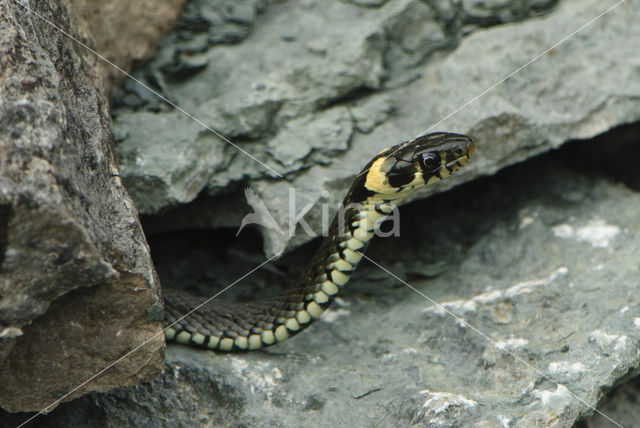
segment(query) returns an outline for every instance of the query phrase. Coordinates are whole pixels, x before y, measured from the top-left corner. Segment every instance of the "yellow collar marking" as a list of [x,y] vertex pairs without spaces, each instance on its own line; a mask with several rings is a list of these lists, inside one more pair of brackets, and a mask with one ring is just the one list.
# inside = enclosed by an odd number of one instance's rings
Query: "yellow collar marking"
[[389,183],[387,178],[384,163],[389,159],[386,157],[381,157],[374,162],[371,167],[367,174],[365,183],[365,187],[369,190],[378,193],[388,192],[389,188]]

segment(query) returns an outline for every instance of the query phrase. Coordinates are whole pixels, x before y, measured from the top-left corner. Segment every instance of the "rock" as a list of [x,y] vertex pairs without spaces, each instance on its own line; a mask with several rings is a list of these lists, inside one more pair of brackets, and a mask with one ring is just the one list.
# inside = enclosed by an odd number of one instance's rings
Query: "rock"
[[606,396],[603,399],[598,405],[598,410],[602,413],[595,413],[583,421],[582,428],[604,428],[612,426],[611,421],[602,414],[607,416],[623,426],[633,426],[640,418],[640,409],[638,409],[637,401],[640,394],[640,377],[617,387]]
[[75,27],[87,34],[91,34],[95,50],[112,63],[112,65],[100,60],[96,63],[99,73],[105,77],[106,87],[103,93],[107,93],[110,88],[123,80],[125,76],[121,70],[116,69],[114,65],[125,71],[129,71],[132,64],[141,63],[152,56],[161,38],[174,26],[176,18],[182,9],[185,0],[141,0],[133,2],[122,0],[117,0],[106,3],[101,3],[88,0],[76,0],[68,3],[71,18]]
[[[30,2],[29,6],[39,17],[25,9],[18,1],[0,0],[0,224],[0,406],[9,411],[51,410],[59,403],[92,391],[105,391],[116,386],[132,385],[152,378],[162,370],[163,344],[160,320],[148,320],[146,309],[159,301],[159,286],[135,207],[121,182],[114,156],[106,98],[101,91],[102,77],[97,73],[95,57],[45,22],[47,19],[91,45],[91,35],[75,29],[65,8],[57,2]],[[146,345],[110,370],[90,381],[92,376],[146,340]]]
[[[635,151],[640,123],[587,141],[573,142],[560,150],[508,168],[495,175],[402,207],[401,237],[375,240],[367,256],[389,271],[400,276],[426,298],[371,263],[364,263],[331,309],[305,332],[286,342],[259,352],[220,354],[170,344],[167,349],[167,368],[162,376],[140,387],[120,388],[104,395],[95,393],[64,405],[39,421],[46,426],[69,426],[89,418],[93,425],[242,426],[299,426],[302,419],[308,426],[569,426],[591,413],[606,391],[637,373],[640,362],[640,303],[637,291],[637,255],[640,250],[640,194],[621,181],[639,173],[632,162],[616,176],[607,173],[608,159],[600,150],[615,141],[623,154]],[[194,231],[165,234],[151,240],[164,282],[198,284],[203,291],[209,281],[222,277],[221,288],[261,262],[241,258],[261,255],[259,244],[253,240],[252,251],[238,247],[244,241],[231,233]],[[277,292],[277,272],[289,272],[302,262],[291,259],[304,248],[251,277],[259,283],[271,276],[270,286]],[[439,262],[448,266],[429,278],[404,276],[405,266],[421,262],[425,266]],[[249,298],[263,295],[261,287],[240,283],[229,291]],[[228,238],[236,252],[220,252]],[[608,413],[605,405],[600,410],[618,422],[626,421]]]
[[[332,157],[348,148],[348,143],[351,138],[353,130],[353,124],[349,110],[344,107],[336,107],[324,111],[312,117],[306,116],[289,121],[283,128],[268,144],[268,153],[276,159],[285,168],[293,167],[297,170],[312,159],[314,164],[329,164]],[[290,144],[295,140],[297,144]]]
[[[226,204],[230,190],[250,185],[285,229],[291,220],[289,190],[272,184],[283,176],[297,193],[296,214],[309,203],[314,206],[305,218],[315,236],[321,233],[321,204],[328,202],[330,217],[357,172],[378,150],[432,129],[470,133],[478,139],[477,160],[461,174],[417,196],[441,191],[559,146],[569,139],[590,137],[623,123],[640,119],[638,75],[636,42],[639,30],[632,10],[637,0],[625,2],[560,45],[554,46],[607,8],[598,1],[512,1],[423,2],[416,0],[392,0],[384,2],[305,2],[294,2],[262,8],[259,2],[250,3],[262,19],[245,21],[252,27],[232,40],[210,36],[211,27],[186,30],[186,24],[160,47],[158,56],[138,75],[155,84],[172,101],[248,153],[244,154],[168,105],[152,99],[131,107],[115,99],[114,130],[121,137],[118,149],[125,181],[142,213],[166,215],[164,231],[184,223],[179,210],[169,214],[167,210],[205,193],[211,197],[211,227],[222,222],[237,227],[248,210],[230,214]],[[353,131],[347,139],[348,150],[338,151],[319,163],[306,147],[324,140],[320,134],[304,142],[292,129],[321,118],[325,111],[340,107],[350,110]],[[291,236],[262,228],[267,256],[309,241],[307,233]],[[165,68],[174,60],[195,72],[177,78]],[[192,20],[196,9],[204,16],[212,6],[194,0],[187,18]],[[497,86],[499,81],[554,45],[547,53]],[[241,192],[235,192],[234,208],[244,202]],[[157,132],[173,125],[176,131]],[[272,150],[273,144],[288,150]]]

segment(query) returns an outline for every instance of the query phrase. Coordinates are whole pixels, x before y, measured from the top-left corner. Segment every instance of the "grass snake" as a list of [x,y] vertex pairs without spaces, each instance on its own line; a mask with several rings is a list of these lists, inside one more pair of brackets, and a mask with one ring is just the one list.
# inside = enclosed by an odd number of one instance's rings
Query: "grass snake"
[[218,351],[239,351],[259,349],[281,342],[305,329],[322,315],[345,285],[358,264],[379,223],[391,213],[396,204],[418,189],[445,178],[465,165],[473,154],[475,146],[473,139],[465,135],[449,133],[431,133],[382,150],[371,160],[353,182],[326,236],[302,275],[280,295],[266,300],[247,303],[220,303],[212,301],[179,322],[175,322],[203,300],[175,289],[165,289],[163,295],[165,302],[165,320],[170,327],[165,330],[166,340]]

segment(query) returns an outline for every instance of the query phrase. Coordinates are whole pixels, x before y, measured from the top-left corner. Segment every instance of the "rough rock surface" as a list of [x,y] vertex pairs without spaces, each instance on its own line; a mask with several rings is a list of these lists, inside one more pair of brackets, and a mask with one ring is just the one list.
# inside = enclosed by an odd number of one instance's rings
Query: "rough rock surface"
[[[95,50],[112,63],[125,71],[129,71],[132,64],[140,63],[152,56],[163,35],[174,26],[176,19],[186,0],[112,0],[108,2],[99,2],[88,0],[74,0],[67,2],[74,26],[91,35]],[[96,64],[100,73],[104,76],[107,90],[114,84],[121,81],[124,77],[123,73],[110,64],[100,61]]]
[[[172,211],[161,221],[167,230],[183,223],[181,217],[189,217],[190,227],[237,226],[247,210],[232,209],[245,201],[236,189],[250,184],[286,233],[290,217],[289,188],[296,188],[295,214],[309,203],[315,206],[305,218],[316,236],[321,230],[320,204],[328,202],[331,215],[354,175],[376,151],[431,129],[472,133],[478,140],[477,160],[460,175],[428,191],[438,192],[562,144],[570,138],[588,138],[621,123],[640,119],[640,54],[635,43],[640,36],[638,0],[627,1],[445,121],[439,121],[589,21],[615,3],[595,0],[424,2],[420,0],[292,2],[264,5],[260,2],[241,2],[218,22],[225,3],[189,1],[186,14],[179,22],[179,31],[162,44],[155,59],[138,74],[172,101],[270,167],[271,171],[133,83],[116,100],[114,127],[124,180],[142,213],[153,214],[195,199],[197,195],[232,195],[222,198],[199,198],[199,204],[212,207],[200,210]],[[311,238],[301,229],[294,237],[264,228],[266,254],[270,255]]]
[[[598,410],[610,417],[620,424],[625,427],[635,427],[640,419],[640,408],[638,405],[638,400],[640,396],[640,377],[635,379],[618,387],[606,396],[598,406]],[[611,422],[599,414],[595,414],[581,422],[576,428],[608,428],[612,426]]]
[[[167,347],[167,369],[161,377],[142,386],[87,396],[63,406],[38,422],[43,426],[72,426],[80,421],[96,426],[410,426],[452,426],[491,427],[568,426],[589,413],[606,391],[636,374],[640,361],[640,306],[637,255],[640,250],[640,187],[629,188],[640,179],[634,160],[637,155],[640,124],[606,134],[591,142],[575,142],[557,152],[509,168],[490,178],[485,178],[402,208],[401,237],[375,241],[368,256],[456,315],[452,316],[371,263],[364,264],[337,303],[322,319],[296,338],[261,352],[225,355],[175,345]],[[173,233],[151,240],[162,281],[204,287],[214,276],[229,282],[258,263],[245,258],[260,255],[259,244],[250,251],[231,237],[235,247],[222,252],[224,244],[201,231],[193,234]],[[260,296],[263,280],[277,278],[297,264],[290,259],[279,262],[229,290],[243,297]],[[616,147],[609,153],[603,147]]]
[[[163,340],[159,333],[162,322],[147,318],[147,308],[159,302],[158,283],[136,210],[118,175],[105,96],[100,90],[102,79],[96,68],[96,59],[65,36],[12,0],[1,0],[0,5],[0,377],[0,407],[10,411],[42,410],[144,340],[151,340],[142,350],[65,398],[69,400],[90,391],[104,391],[119,385],[132,385],[152,378],[161,370],[163,361]],[[90,40],[90,35],[75,32],[65,8],[55,1],[29,3],[34,11],[83,40]]]

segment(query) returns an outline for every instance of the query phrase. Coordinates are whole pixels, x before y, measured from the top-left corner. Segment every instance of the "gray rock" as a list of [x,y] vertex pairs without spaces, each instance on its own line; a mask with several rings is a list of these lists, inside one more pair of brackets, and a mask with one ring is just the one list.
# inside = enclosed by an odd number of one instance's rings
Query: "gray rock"
[[[289,191],[273,185],[273,178],[285,177],[305,203],[315,204],[305,219],[317,236],[324,218],[319,212],[327,194],[339,195],[328,208],[331,216],[355,174],[376,151],[434,128],[474,134],[479,144],[477,159],[464,173],[418,196],[438,192],[556,147],[570,139],[591,137],[616,125],[640,119],[638,67],[629,66],[638,61],[638,26],[634,24],[633,1],[626,2],[461,110],[457,110],[606,9],[600,2],[564,1],[554,8],[556,1],[505,1],[423,2],[415,0],[396,0],[365,7],[340,1],[270,4],[241,43],[232,45],[212,44],[189,51],[189,42],[175,37],[161,47],[159,58],[140,74],[150,76],[170,99],[236,143],[264,165],[208,134],[196,122],[182,121],[177,132],[158,132],[163,123],[180,121],[179,113],[158,102],[137,110],[125,107],[115,109],[114,129],[123,139],[118,146],[125,180],[142,212],[150,214],[192,200],[203,191],[212,196],[227,193],[229,186],[252,186],[284,229],[289,224]],[[301,143],[295,129],[338,106],[350,109],[354,130],[347,142],[348,150],[337,152],[320,162],[306,148],[323,140],[321,134]],[[186,49],[192,61],[209,65],[189,77],[177,80],[162,73],[162,60]],[[268,256],[310,240],[307,234],[291,236],[264,229],[265,251]],[[215,154],[205,161],[194,148],[180,151],[185,155],[176,163],[174,151],[155,147],[199,146],[204,138]],[[224,201],[212,199],[214,217],[225,217],[224,222],[238,226],[244,213],[229,215]],[[183,221],[169,215],[165,229]],[[539,19],[496,26],[543,14]],[[182,169],[190,170],[193,180],[183,180]],[[238,206],[243,196],[237,192],[233,206]],[[272,151],[273,144],[285,149]],[[141,165],[133,160],[146,159]],[[211,226],[221,221],[213,218]]]
[[350,2],[356,5],[368,7],[375,7],[380,6],[386,2],[388,0],[350,0]]
[[[121,183],[114,157],[102,77],[95,72],[96,58],[15,1],[3,0],[0,6],[0,256],[0,406],[9,411],[52,410],[60,399],[69,400],[91,391],[105,391],[116,386],[131,385],[153,378],[162,368],[164,344],[160,333],[162,322],[147,322],[145,309],[159,301],[159,286],[133,202]],[[30,2],[30,8],[89,43],[92,35],[70,25],[79,17],[70,17],[60,2]],[[75,390],[77,386],[145,340],[144,353],[135,353],[113,369]]]
[[[176,346],[167,347],[167,369],[161,377],[141,387],[120,389],[108,394],[95,394],[67,404],[41,421],[46,425],[70,425],[81,416],[92,414],[97,425],[212,426],[453,426],[569,426],[590,413],[606,391],[637,373],[640,360],[640,307],[637,296],[637,258],[640,240],[640,194],[603,172],[607,163],[600,148],[628,137],[620,148],[623,153],[634,153],[640,128],[637,124],[630,132],[606,134],[589,143],[575,142],[560,151],[508,169],[491,178],[480,180],[402,208],[401,238],[375,241],[368,256],[408,282],[419,294],[371,263],[364,264],[334,306],[316,323],[297,337],[264,351],[229,355]],[[193,246],[184,233],[175,233],[172,243],[164,241],[166,258],[158,258],[160,265],[182,266],[183,281],[202,275],[218,262],[220,266],[206,275],[224,275],[228,270],[248,270],[247,262],[235,257],[208,255],[211,263],[188,262],[195,257],[186,250]],[[412,262],[426,265],[438,262],[447,266],[427,279],[410,275]],[[231,290],[251,297],[257,290],[247,284],[239,284]],[[624,177],[637,169],[632,163],[623,174],[618,163],[617,173]],[[290,258],[275,268],[295,266]],[[620,421],[603,406],[601,410],[610,418]],[[180,283],[180,274],[174,271],[171,280]],[[218,251],[218,244],[200,245]]]
[[[640,409],[638,406],[638,398],[640,395],[640,379],[636,377],[635,379],[617,387],[606,396],[601,401],[598,405],[598,410],[616,421],[623,426],[628,427],[633,427],[640,418]],[[599,413],[595,413],[590,417],[585,419],[580,428],[606,428],[612,426],[611,422]]]
[[[130,193],[138,195],[137,204],[145,206],[149,209],[160,209],[168,203],[182,203],[191,201],[193,197],[207,182],[211,173],[227,166],[226,156],[228,151],[216,142],[216,137],[191,126],[191,120],[180,113],[158,116],[148,112],[141,112],[135,119],[143,121],[155,131],[154,135],[132,123],[127,129],[126,134],[121,134],[121,128],[116,129],[116,138],[136,142],[136,145],[119,144],[119,157],[124,184]],[[124,117],[120,124],[126,124],[131,117]]]
[[353,122],[348,109],[344,107],[336,107],[311,116],[306,116],[289,121],[278,134],[269,142],[267,151],[286,169],[292,168],[299,169],[312,159],[315,164],[328,164],[333,156],[348,148],[348,143],[351,138],[353,130]]

